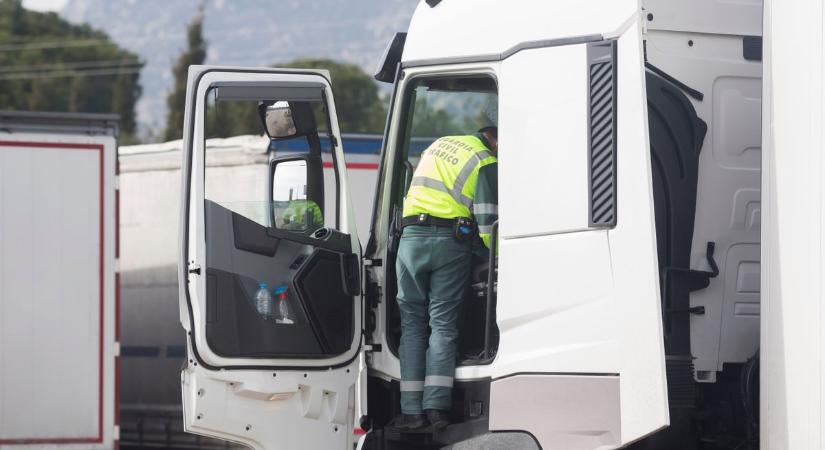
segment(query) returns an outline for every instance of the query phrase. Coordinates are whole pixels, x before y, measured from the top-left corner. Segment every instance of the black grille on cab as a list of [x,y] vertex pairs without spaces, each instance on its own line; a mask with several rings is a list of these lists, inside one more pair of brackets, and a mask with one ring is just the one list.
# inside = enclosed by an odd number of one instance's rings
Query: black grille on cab
[[589,78],[589,132],[590,226],[615,226],[617,213],[616,196],[616,90],[615,41],[605,43],[591,44],[588,48]]

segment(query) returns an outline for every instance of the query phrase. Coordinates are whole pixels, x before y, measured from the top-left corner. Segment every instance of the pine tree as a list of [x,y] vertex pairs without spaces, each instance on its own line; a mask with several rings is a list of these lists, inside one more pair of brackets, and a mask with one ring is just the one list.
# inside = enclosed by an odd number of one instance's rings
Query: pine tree
[[204,64],[207,45],[203,38],[203,7],[187,28],[187,34],[188,48],[178,59],[173,69],[174,81],[173,91],[169,95],[167,99],[167,121],[165,135],[166,140],[180,139],[182,134],[188,71],[190,65]]
[[[86,25],[74,25],[64,20],[54,13],[43,13],[26,10],[20,0],[0,0],[0,45],[7,47],[0,55],[0,109],[17,110],[82,112],[87,113],[115,113],[120,115],[121,141],[133,140],[136,128],[134,107],[140,96],[139,73],[144,64],[137,55],[119,47],[105,34]],[[63,41],[80,43],[85,45],[61,46]]]

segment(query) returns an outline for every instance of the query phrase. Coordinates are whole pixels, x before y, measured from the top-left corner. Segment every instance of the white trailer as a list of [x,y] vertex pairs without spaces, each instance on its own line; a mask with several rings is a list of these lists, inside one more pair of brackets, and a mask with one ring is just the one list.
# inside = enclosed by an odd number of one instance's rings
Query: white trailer
[[114,449],[118,441],[117,368],[118,347],[117,214],[117,116],[84,114],[0,112],[0,450],[46,449]]
[[[394,83],[368,240],[362,252],[351,202],[360,200],[349,185],[328,75],[322,71],[202,66],[190,68],[184,129],[179,272],[181,322],[187,333],[188,363],[181,373],[186,430],[259,448],[349,448],[353,434],[367,433],[360,443],[363,449],[424,448],[610,449],[792,449],[823,448],[822,209],[825,8],[820,0],[630,0],[560,1],[427,0],[420,2],[407,33],[395,36],[375,78]],[[473,121],[492,98],[498,102],[500,148],[497,268],[478,278],[464,303],[469,315],[460,327],[451,424],[444,432],[397,430],[390,420],[398,412],[400,327],[395,295],[395,248],[399,210],[417,159],[412,144],[420,136],[474,133]],[[239,102],[257,107],[272,140],[306,140],[304,155],[270,159],[263,179],[209,176],[208,162],[219,156],[205,146],[215,114]],[[298,316],[289,326],[269,320],[252,303],[257,287],[275,284]],[[335,179],[322,176],[318,140],[331,141]],[[264,195],[247,196],[219,187],[229,181],[270,186]],[[294,201],[323,213],[325,229],[295,213]],[[287,102],[293,128],[270,127]],[[277,195],[287,184],[290,196]]]

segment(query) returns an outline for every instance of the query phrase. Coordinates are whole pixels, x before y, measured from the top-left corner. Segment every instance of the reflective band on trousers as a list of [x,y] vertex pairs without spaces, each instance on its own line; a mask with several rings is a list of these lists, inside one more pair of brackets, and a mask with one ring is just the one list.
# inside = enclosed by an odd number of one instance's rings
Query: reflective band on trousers
[[478,228],[479,234],[485,235],[489,235],[492,234],[492,228],[494,228],[490,225],[479,225]]
[[447,376],[432,375],[425,377],[424,386],[452,387],[454,381],[453,377]]
[[474,214],[498,214],[498,207],[496,204],[488,203],[481,204],[473,204],[472,209]]
[[402,380],[400,383],[400,391],[412,392],[423,391],[424,389],[425,381],[408,381]]

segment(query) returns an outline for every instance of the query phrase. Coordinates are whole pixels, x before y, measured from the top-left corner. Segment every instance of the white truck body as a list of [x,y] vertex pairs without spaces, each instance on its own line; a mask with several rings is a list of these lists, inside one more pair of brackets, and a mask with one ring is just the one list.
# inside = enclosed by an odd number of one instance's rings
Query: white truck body
[[[219,100],[323,101],[329,112],[328,139],[340,143],[333,98],[325,73],[226,67],[191,67],[185,124],[180,273],[181,322],[188,335],[189,364],[182,370],[185,429],[259,448],[347,448],[354,432],[370,431],[359,443],[366,450],[416,443],[428,446],[593,449],[625,447],[694,449],[711,441],[722,448],[818,448],[822,439],[821,237],[823,106],[823,5],[812,0],[777,1],[556,1],[429,0],[420,2],[401,47],[384,144],[368,244],[360,250],[340,144],[332,146],[336,180],[324,180],[337,188],[334,205],[338,255],[340,267],[309,284],[303,278],[332,246],[321,238],[290,235],[275,226],[276,213],[252,222],[229,203],[253,199],[221,197],[209,194],[206,147],[208,116]],[[497,94],[500,138],[499,183],[498,274],[482,293],[496,316],[459,333],[495,328],[493,349],[485,332],[483,357],[461,362],[456,371],[453,423],[446,432],[417,436],[393,430],[389,420],[396,411],[400,376],[394,266],[397,211],[414,158],[408,146],[417,122],[414,112],[428,92],[476,92]],[[253,314],[243,299],[256,279],[289,273],[305,307],[334,297],[339,306],[352,296],[352,308],[337,317],[357,330],[333,351],[280,353],[266,348],[284,329],[240,316]],[[346,287],[349,254],[363,256],[363,297]],[[287,253],[288,271],[276,252],[284,242],[305,246],[298,258]],[[329,331],[309,313],[306,320],[320,336]],[[270,160],[269,182],[277,180],[277,160]],[[674,142],[675,157],[661,150],[668,138]],[[756,383],[760,352],[763,360],[761,386]],[[723,433],[736,426],[743,431],[734,438]],[[669,96],[673,110],[657,110]],[[672,123],[682,113],[689,125]],[[708,407],[699,412],[699,391]],[[310,289],[326,292],[313,299]]]
[[818,0],[788,2],[777,0],[766,0],[765,5],[765,62],[762,117],[763,128],[762,189],[762,246],[761,385],[761,444],[763,449],[823,448],[825,440],[825,365],[825,344],[823,330],[825,323],[825,300],[823,286],[825,266],[823,209],[825,205],[825,70],[825,6]]
[[118,439],[117,418],[117,250],[116,212],[117,116],[98,115],[0,112],[0,287],[0,449],[114,449]]

